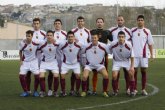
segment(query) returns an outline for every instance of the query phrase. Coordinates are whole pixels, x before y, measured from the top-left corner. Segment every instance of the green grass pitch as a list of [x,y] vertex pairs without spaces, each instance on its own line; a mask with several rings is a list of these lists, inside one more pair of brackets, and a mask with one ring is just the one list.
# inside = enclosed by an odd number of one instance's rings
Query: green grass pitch
[[[118,104],[121,102],[142,97],[140,94],[138,95],[133,98],[131,98],[125,95],[125,83],[123,79],[123,74],[120,75],[120,91],[118,96],[116,97],[105,98],[101,96],[102,88],[102,79],[100,74],[99,77],[98,86],[97,88],[98,92],[98,96],[87,96],[86,98],[76,97],[71,97],[71,96],[55,98],[56,97],[47,97],[41,98],[39,97],[35,98],[31,96],[29,97],[19,97],[19,95],[22,91],[22,89],[20,85],[18,76],[19,68],[19,62],[17,61],[0,61],[0,110],[60,110],[83,109],[84,106],[85,107],[92,107],[90,108],[84,108],[86,110],[140,110],[165,110],[165,59],[155,59],[155,61],[154,62],[150,62],[148,72],[148,83],[153,85],[160,89],[158,93],[151,96],[149,96],[143,99],[133,101],[131,102]],[[67,79],[67,92],[69,92],[70,86],[70,82],[69,80],[70,74],[68,74]],[[147,86],[147,90],[150,94],[154,89],[152,87],[148,86]],[[139,81],[138,87],[139,93],[141,92],[140,91],[141,85]],[[109,84],[110,91],[112,91],[111,82],[110,80],[110,86]],[[109,74],[111,80],[111,76],[110,67],[109,69]],[[138,73],[138,78],[140,82],[140,73]],[[100,105],[105,105],[101,108]]]

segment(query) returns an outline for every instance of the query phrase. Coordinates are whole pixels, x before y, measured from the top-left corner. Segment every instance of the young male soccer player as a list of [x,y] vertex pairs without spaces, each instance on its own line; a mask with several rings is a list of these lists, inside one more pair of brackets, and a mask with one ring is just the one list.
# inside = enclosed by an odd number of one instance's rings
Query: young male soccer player
[[54,39],[54,31],[49,30],[48,32],[47,30],[47,42],[43,43],[42,44],[39,49],[40,50],[42,51],[43,55],[43,56],[40,66],[40,84],[41,88],[40,97],[44,97],[45,95],[46,90],[45,87],[45,72],[47,71],[51,71],[52,74],[53,72],[54,80],[54,96],[57,97],[58,97],[58,93],[57,92],[59,84],[59,77],[58,79],[59,73],[59,69],[56,57],[57,55],[57,49],[59,45],[54,42],[52,42]]
[[[67,35],[66,31],[62,30],[62,21],[60,19],[56,19],[54,22],[54,39],[57,44],[61,43],[66,41],[67,36],[66,33]],[[48,92],[48,96],[52,96],[53,94],[52,88],[53,78],[53,74],[49,73],[48,78],[48,90],[49,88]],[[62,62],[61,58],[62,60],[62,55],[60,51],[57,50],[56,57],[58,64],[59,69],[59,73],[61,73],[61,67]]]
[[[105,22],[103,18],[97,18],[96,20],[96,24],[97,28],[90,31],[97,31],[99,38],[99,42],[101,42],[105,44],[107,44],[109,39],[109,41],[112,41],[113,40],[111,35],[109,31],[110,30],[104,30],[104,22]],[[93,86],[92,84],[93,88],[93,93],[91,94],[95,95],[97,94],[96,91],[97,86],[98,74],[97,76],[98,72],[95,70],[93,70],[93,76],[92,80],[93,84],[92,82]],[[105,66],[108,72],[108,54],[106,54],[105,57]]]
[[79,90],[81,81],[80,78],[80,70],[79,55],[82,47],[81,44],[75,42],[75,39],[74,32],[70,31],[67,34],[67,41],[61,44],[60,45],[59,49],[62,51],[63,57],[63,61],[61,69],[61,88],[62,92],[61,96],[66,96],[65,85],[65,79],[66,73],[68,73],[70,69],[71,70],[73,71],[76,77],[76,95],[79,95]]
[[[80,15],[77,19],[77,27],[71,30],[73,31],[77,42],[81,43],[83,45],[89,45],[87,44],[91,41],[91,37],[90,32],[86,27],[85,29],[85,18],[81,16]],[[74,91],[75,79],[75,75],[76,74],[72,73],[71,80],[71,86],[70,95],[74,95]],[[86,63],[86,58],[85,54],[81,54],[80,58],[80,62],[83,69],[84,69],[84,67]],[[89,77],[88,79],[88,85],[87,83],[88,87],[88,92],[91,93],[89,89]]]
[[30,31],[30,30],[26,32],[26,39],[20,43],[19,47],[20,53],[19,51],[20,59],[20,65],[21,63],[19,77],[21,85],[24,91],[20,96],[27,97],[25,96],[29,96],[28,88],[26,80],[26,75],[28,72],[29,71],[33,73],[35,78],[34,85],[34,91],[33,96],[37,97],[38,96],[40,95],[38,94],[37,90],[39,83],[39,73],[38,60],[36,54],[36,52],[38,48],[38,44],[34,43],[32,40],[33,35],[33,31]]
[[[109,29],[110,32],[113,38],[113,41],[118,40],[118,34],[121,30],[122,31],[125,33],[125,39],[131,42],[131,30],[128,28],[124,26],[125,21],[123,16],[121,15],[120,14],[117,18],[117,27],[113,27]],[[127,72],[126,68],[123,68],[125,81],[126,83],[126,92],[129,96],[130,93],[129,84],[129,76]],[[119,83],[120,71],[118,74],[117,82],[118,81],[117,85],[118,87],[118,91],[119,89]]]
[[138,68],[139,66],[141,70],[142,80],[142,95],[148,95],[147,91],[145,90],[146,84],[146,73],[147,75],[146,71],[148,67],[148,57],[149,57],[147,53],[147,47],[149,47],[150,55],[152,56],[150,56],[153,61],[153,43],[154,45],[153,39],[151,33],[149,29],[145,28],[145,24],[144,20],[145,20],[143,15],[139,15],[137,18],[137,27],[133,28],[132,31],[132,37],[133,47],[135,54],[135,65],[134,63],[135,69],[135,88],[137,91],[137,76]]
[[136,95],[134,93],[134,87],[135,83],[134,78],[134,57],[133,48],[130,42],[127,41],[125,37],[126,37],[124,32],[122,31],[121,30],[118,34],[118,40],[113,41],[109,47],[111,55],[112,53],[113,55],[113,61],[112,65],[113,63],[112,70],[112,79],[113,95],[115,95],[115,97],[118,93],[118,79],[117,81],[118,74],[120,70],[120,68],[124,67],[124,69],[125,67],[129,76],[129,80],[130,92],[131,96],[132,96]]
[[107,93],[107,89],[109,80],[107,71],[104,65],[104,58],[107,53],[107,46],[104,44],[98,41],[99,39],[99,37],[97,31],[93,31],[91,32],[92,38],[92,42],[87,46],[85,51],[87,62],[84,69],[82,83],[82,91],[81,96],[84,97],[86,96],[87,88],[87,79],[89,75],[89,72],[93,70],[94,69],[98,72],[100,72],[102,74],[103,78],[103,96],[105,97],[109,97]]
[[[41,25],[41,21],[40,18],[34,18],[33,21],[33,25],[32,23],[34,33],[33,34],[32,41],[35,42],[45,42],[46,40],[46,32],[40,29]],[[30,94],[31,91],[30,90],[31,76],[31,72],[28,72],[26,76],[27,86],[27,88]],[[42,55],[40,51],[37,51],[37,56],[39,64],[40,64]]]

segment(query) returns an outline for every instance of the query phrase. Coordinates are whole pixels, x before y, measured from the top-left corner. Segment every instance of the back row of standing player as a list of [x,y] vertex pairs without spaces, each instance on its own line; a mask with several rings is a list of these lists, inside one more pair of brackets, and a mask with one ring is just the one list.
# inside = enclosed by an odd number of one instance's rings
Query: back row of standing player
[[[84,27],[85,21],[85,19],[81,16],[77,18],[77,25],[79,26],[74,29],[72,29],[73,32],[77,42],[79,42],[84,45],[89,45],[89,44],[91,40],[91,34],[97,32],[99,38],[98,40],[103,43],[107,44],[108,40],[113,41],[117,40],[119,35],[118,35],[120,31],[124,32],[125,38],[126,40],[130,40],[132,42],[134,51],[135,51],[134,58],[135,56],[134,64],[135,70],[134,74],[135,82],[133,78],[131,82],[130,80],[127,69],[128,70],[123,62],[119,63],[122,59],[118,58],[112,57],[114,62],[117,58],[118,59],[116,65],[113,63],[112,75],[112,79],[113,95],[117,95],[119,88],[118,84],[119,74],[120,67],[126,67],[122,70],[124,70],[126,82],[126,90],[129,95],[130,93],[131,85],[135,85],[133,87],[134,95],[137,91],[137,68],[141,66],[142,80],[142,93],[143,95],[147,95],[147,93],[145,89],[146,81],[146,70],[148,66],[148,62],[147,45],[149,45],[149,49],[151,54],[151,58],[153,58],[153,54],[152,50],[153,40],[151,34],[151,33],[148,29],[144,27],[144,16],[140,14],[137,18],[137,27],[131,29],[131,30],[124,26],[124,20],[123,16],[119,15],[117,19],[117,27],[113,27],[108,30],[104,30],[103,28],[104,24],[104,19],[102,18],[97,18],[96,21],[97,29],[92,30],[90,35],[90,31]],[[55,28],[54,33],[54,38],[56,42],[56,44],[60,43],[65,42],[65,41],[67,37],[67,33],[61,29],[62,27],[62,23],[60,19],[56,19],[54,23]],[[40,30],[40,19],[36,17],[33,21],[33,23],[34,31],[32,40],[35,42],[39,41],[44,42],[46,41],[46,33],[42,30]],[[41,90],[44,94],[45,90],[45,84],[43,84],[45,81],[44,69],[40,71],[40,76],[36,76],[35,79],[35,87],[33,95],[38,97],[37,88],[37,84],[39,81],[37,77],[40,77],[41,89]],[[80,80],[79,76],[72,74],[71,79],[71,88],[70,95],[76,94],[75,93],[74,88],[74,84],[76,80],[76,85],[77,93],[78,95],[78,89],[81,81]],[[51,96],[53,94],[52,90],[53,76],[53,75],[50,71],[48,78],[48,96]],[[92,94],[96,96],[97,74],[98,74],[96,69],[94,69],[93,72],[93,89]],[[89,77],[85,83],[86,78],[83,77],[82,86],[84,85],[85,87],[83,91],[82,95],[83,97],[85,93],[86,95],[86,91],[89,91]],[[61,78],[60,83],[61,81],[62,95],[64,96],[66,95],[65,90],[65,79],[63,75],[61,75]],[[58,81],[57,76],[54,76],[54,95],[57,96]],[[57,54],[58,54],[56,60],[57,58],[60,73],[62,73],[61,69],[61,63],[62,65],[61,56],[61,52],[58,51]],[[26,91],[30,91],[30,75],[27,74],[25,78],[27,86]],[[86,54],[82,54],[80,60],[81,58],[81,64],[83,68],[86,64]],[[119,48],[119,50],[123,53],[122,51],[124,50],[122,46],[117,43],[116,44],[112,43],[112,45],[114,44],[113,48]],[[105,58],[105,66],[108,72],[108,56],[106,53]],[[106,91],[106,86],[108,82],[107,80],[103,80],[104,84],[104,92],[108,92]],[[38,54],[38,58],[41,59],[41,55],[39,51]],[[107,94],[105,93],[102,95],[107,96]],[[67,73],[67,71],[63,72],[63,73]],[[23,96],[26,94],[20,94]],[[21,79],[20,81],[24,78],[19,78]],[[68,48],[72,48],[71,46]]]

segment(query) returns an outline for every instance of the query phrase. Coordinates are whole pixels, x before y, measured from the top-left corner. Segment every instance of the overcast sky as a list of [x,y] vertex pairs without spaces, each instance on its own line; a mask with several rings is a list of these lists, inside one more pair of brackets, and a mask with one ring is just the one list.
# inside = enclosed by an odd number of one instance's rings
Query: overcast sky
[[63,3],[67,4],[79,4],[84,5],[86,4],[101,3],[105,5],[113,5],[118,3],[123,6],[123,5],[128,6],[155,6],[157,8],[165,8],[165,0],[0,0],[0,5],[13,4],[18,5],[28,3],[32,5],[32,6],[36,5],[40,5],[51,4],[49,3],[54,4],[58,3],[63,4]]

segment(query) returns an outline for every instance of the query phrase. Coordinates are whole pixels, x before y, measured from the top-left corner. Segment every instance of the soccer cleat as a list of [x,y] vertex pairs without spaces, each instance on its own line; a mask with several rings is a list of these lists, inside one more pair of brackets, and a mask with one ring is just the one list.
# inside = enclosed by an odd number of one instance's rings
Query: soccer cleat
[[75,94],[75,91],[70,91],[69,95],[72,96],[76,95]]
[[53,91],[52,90],[48,90],[48,91],[47,95],[50,96],[54,95],[53,94]]
[[118,92],[113,92],[112,94],[113,96],[117,96],[118,94]]
[[29,93],[28,92],[24,92],[20,94],[21,97],[25,97],[29,96]]
[[130,89],[127,89],[126,94],[129,95],[130,95]]
[[110,96],[106,93],[108,92],[103,92],[103,96],[107,98]]
[[61,92],[60,95],[62,97],[64,97],[68,95],[64,92]]
[[88,95],[92,95],[92,91],[90,90],[88,90],[87,93]]
[[39,93],[36,91],[34,91],[33,96],[35,97],[39,97]]
[[82,92],[81,95],[81,97],[86,97],[86,92]]
[[146,90],[144,90],[146,89],[142,90],[142,94],[143,96],[147,96],[148,94]]
[[59,97],[59,96],[57,92],[54,92],[54,97]]
[[94,95],[96,95],[98,94],[94,91],[93,90],[92,95],[96,96]]
[[26,91],[30,94],[33,92],[30,91]]
[[130,92],[130,97],[135,97],[136,95],[136,93],[134,92]]
[[137,94],[139,92],[136,90],[134,90],[134,93]]
[[45,97],[46,96],[45,92],[41,91],[39,95],[41,96],[39,97]]
[[75,94],[76,97],[79,97],[80,95],[79,91],[78,90]]

